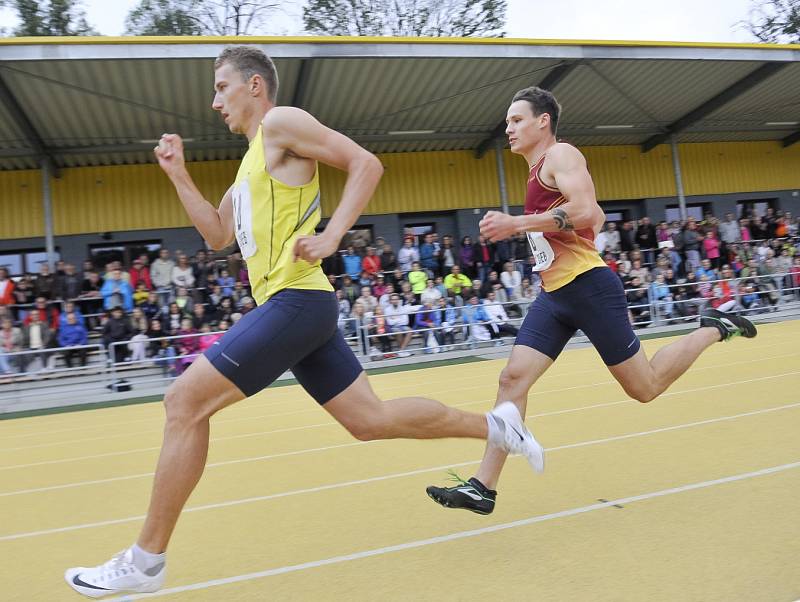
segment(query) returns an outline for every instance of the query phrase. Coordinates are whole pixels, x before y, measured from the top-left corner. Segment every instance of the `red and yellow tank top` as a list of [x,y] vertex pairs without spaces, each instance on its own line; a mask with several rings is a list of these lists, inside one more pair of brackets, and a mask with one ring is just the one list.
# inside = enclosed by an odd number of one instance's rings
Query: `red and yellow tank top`
[[[543,234],[555,254],[555,258],[550,267],[541,272],[543,289],[549,292],[562,287],[574,280],[578,275],[596,267],[605,267],[605,264],[596,250],[594,243],[595,236],[592,227],[579,230],[552,232],[547,232]],[[540,172],[546,157],[546,153],[531,169],[528,178],[524,214],[537,214],[549,211],[567,202],[565,198],[558,189],[547,185],[540,179]]]

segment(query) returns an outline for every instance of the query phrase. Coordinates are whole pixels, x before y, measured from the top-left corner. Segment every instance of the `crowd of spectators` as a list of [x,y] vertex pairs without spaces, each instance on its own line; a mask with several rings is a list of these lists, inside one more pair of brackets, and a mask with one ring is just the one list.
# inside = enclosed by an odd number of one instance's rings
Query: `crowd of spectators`
[[[10,279],[6,269],[0,266],[0,374],[28,371],[35,361],[39,370],[50,370],[60,354],[66,367],[86,366],[93,345],[103,344],[114,362],[153,360],[168,374],[177,375],[245,313],[256,307],[249,290],[245,263],[237,252],[220,261],[202,249],[191,258],[178,250],[173,261],[168,249],[162,249],[153,261],[147,254],[134,259],[127,270],[117,260],[98,270],[91,261],[84,261],[80,274],[73,265],[59,260],[53,273],[45,262],[35,276],[27,274],[15,280]],[[57,355],[47,350],[62,349]]]
[[[12,279],[0,266],[0,374],[26,371],[38,360],[39,369],[50,370],[59,354],[67,367],[86,365],[92,342],[109,348],[114,362],[153,360],[166,374],[177,375],[237,320],[256,307],[249,290],[246,265],[237,252],[220,260],[201,249],[192,257],[162,249],[153,260],[144,254],[125,266],[113,261],[101,269],[86,260],[80,272],[71,264],[58,262],[53,272],[43,263],[38,274]],[[397,252],[380,237],[372,245],[349,248],[323,261],[323,268],[336,292],[339,308],[339,327],[363,354],[385,358],[410,355],[409,344],[416,335],[427,353],[486,342],[503,345],[503,337],[516,335],[515,319],[523,316],[542,288],[525,235],[492,244],[482,237],[457,240],[431,232],[420,237],[408,232]],[[725,311],[768,311],[776,308],[786,293],[800,296],[800,249],[797,217],[771,209],[763,216],[735,220],[730,213],[720,220],[708,214],[703,220],[653,224],[647,217],[618,224],[609,221],[596,238],[596,247],[605,262],[620,278],[627,295],[632,323],[646,323],[691,318],[707,304]],[[58,355],[47,351],[59,347]]]

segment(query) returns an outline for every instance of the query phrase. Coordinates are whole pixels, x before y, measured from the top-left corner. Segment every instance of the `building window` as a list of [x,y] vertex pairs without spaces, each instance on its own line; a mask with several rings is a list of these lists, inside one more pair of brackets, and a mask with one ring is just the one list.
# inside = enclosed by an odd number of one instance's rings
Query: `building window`
[[406,224],[403,229],[403,240],[410,237],[413,238],[415,246],[419,246],[424,240],[424,235],[435,231],[435,224],[431,222],[428,223],[414,223]]
[[[693,218],[698,221],[702,221],[704,218],[704,213],[710,211],[710,204],[691,204],[686,206],[688,218]],[[667,206],[665,213],[665,220],[669,223],[676,221],[681,221],[681,216],[679,206],[675,205]]]
[[[10,276],[20,276],[26,273],[38,273],[41,265],[47,262],[47,254],[45,249],[41,248],[7,251],[0,252],[0,267],[5,267],[8,271]],[[55,256],[55,261],[59,261],[61,258],[60,252],[56,249]]]
[[151,263],[157,257],[162,245],[161,240],[151,240],[149,241],[136,241],[113,243],[101,243],[89,245],[89,256],[92,262],[97,269],[102,271],[108,263],[116,261],[120,262],[124,267],[129,267],[133,261],[142,255],[147,255]]
[[775,199],[770,199],[766,200],[759,200],[741,201],[737,202],[737,218],[752,218],[750,217],[760,218],[764,216],[768,208],[775,208]]

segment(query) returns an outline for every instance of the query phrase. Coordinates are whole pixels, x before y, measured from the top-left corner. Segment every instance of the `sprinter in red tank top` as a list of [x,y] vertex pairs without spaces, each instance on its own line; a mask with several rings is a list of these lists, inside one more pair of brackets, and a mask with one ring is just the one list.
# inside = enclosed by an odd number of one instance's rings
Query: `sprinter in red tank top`
[[[702,312],[699,329],[662,348],[649,361],[630,325],[626,300],[621,281],[603,262],[594,248],[593,239],[606,218],[596,200],[594,186],[584,157],[577,148],[557,141],[556,132],[561,108],[550,91],[534,87],[522,90],[515,95],[507,112],[507,133],[512,153],[523,155],[530,167],[524,215],[514,216],[490,210],[480,223],[481,234],[493,241],[503,240],[519,233],[527,234],[533,253],[536,269],[542,276],[543,290],[531,306],[519,331],[509,362],[500,375],[497,402],[513,400],[524,417],[529,389],[554,361],[578,329],[585,333],[626,393],[640,402],[649,402],[659,395],[690,367],[701,353],[715,342],[737,336],[754,337],[757,329],[745,318],[711,309]],[[428,486],[427,494],[442,506],[467,509],[482,514],[490,514],[494,508],[497,482],[507,455],[489,444],[475,477],[449,488]],[[543,452],[538,464],[544,466]]]

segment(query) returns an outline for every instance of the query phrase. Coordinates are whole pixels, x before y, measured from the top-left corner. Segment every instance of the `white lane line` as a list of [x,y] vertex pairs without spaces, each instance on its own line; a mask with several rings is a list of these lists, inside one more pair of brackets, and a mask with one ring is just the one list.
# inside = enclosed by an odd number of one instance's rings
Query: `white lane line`
[[[153,433],[152,429],[147,431],[138,431],[105,435],[89,438],[85,438],[0,449],[0,453],[61,446],[71,444],[144,435],[149,435]],[[279,417],[320,411],[318,407],[310,408],[286,412],[249,417],[240,417],[228,419],[218,419],[212,420],[212,427],[223,423],[247,420],[256,420],[266,418]],[[599,386],[618,384],[616,380],[611,379],[586,384],[554,389],[538,390],[530,393],[529,396],[539,396],[573,390],[593,388]],[[756,358],[738,362],[730,362],[723,364],[696,368],[691,371],[696,372],[724,367],[729,367],[742,364],[751,364],[757,361],[767,361],[797,355],[793,353],[767,357]],[[485,399],[457,404],[453,404],[454,408],[485,403]],[[243,438],[263,434],[263,432],[229,436],[229,438]],[[474,386],[457,389],[446,389],[450,392],[458,390],[474,390]],[[148,450],[152,448],[143,448],[134,451],[142,451]],[[718,386],[729,386],[729,382]],[[0,467],[1,471],[8,467]],[[438,391],[429,391],[434,394]],[[559,378],[566,375],[560,374]],[[277,431],[266,431],[269,433]],[[294,427],[300,429],[304,427]]]
[[[94,430],[118,426],[120,422],[116,421],[110,424],[104,424],[74,427],[47,431],[36,431],[28,433],[5,435],[5,439],[36,437],[43,437],[58,433],[78,431],[89,429]],[[248,420],[255,420],[268,417],[279,416],[315,411],[316,407],[308,409],[274,414],[215,419],[213,423],[218,424]],[[547,373],[540,378],[538,382],[548,379],[562,379],[567,376],[580,375],[595,371],[607,371],[606,366],[598,366],[573,372]],[[793,356],[797,353],[791,353],[768,357],[759,357],[743,362],[737,362],[694,368],[691,371],[697,371],[773,359]],[[258,410],[269,406],[292,403],[296,403],[297,399],[278,399],[261,401],[256,406]],[[126,425],[156,421],[163,422],[163,416],[124,421]],[[459,381],[486,378],[484,373],[462,376]],[[748,346],[748,351],[753,351],[761,349],[774,349],[775,345]],[[734,353],[739,353],[739,350],[728,350],[714,351],[714,355]],[[571,360],[565,363],[563,357],[559,363],[559,367],[572,364]],[[432,393],[451,391],[455,389],[450,388],[441,390],[433,390]],[[388,387],[388,391],[405,386],[405,384]],[[237,406],[243,411],[249,408],[250,404]],[[471,390],[475,387],[463,387],[455,390]],[[10,451],[14,449],[28,449],[26,448],[9,448],[0,451]],[[49,445],[55,445],[66,442],[57,442]],[[74,441],[84,441],[88,439],[82,439]],[[239,403],[246,404],[245,400]]]
[[[161,450],[160,446],[138,448],[122,451],[43,461],[31,463],[0,466],[0,471],[72,462],[93,459],[126,455],[134,453]],[[800,371],[736,381],[731,381],[721,384],[680,390],[661,394],[658,398],[680,395],[687,393],[722,388],[799,374]],[[338,425],[335,421],[330,422],[251,433],[212,438],[210,442],[254,437],[277,433],[287,432]],[[630,397],[622,400],[552,411],[533,415],[527,415],[526,420],[533,418],[581,411],[630,403],[634,401]],[[455,404],[451,407],[461,407],[485,403],[491,403],[491,400],[481,400]],[[531,395],[546,394],[558,392],[571,388],[531,393]]]
[[618,505],[624,505],[672,495],[784,472],[800,467],[799,461],[715,479],[693,483],[589,505],[500,524],[387,546],[324,559],[223,578],[164,589],[153,594],[142,594],[128,595],[111,600],[118,602],[156,597],[226,585],[300,571],[429,546],[531,525],[538,523],[584,514]]
[[[732,415],[666,427],[624,435],[548,448],[548,452],[585,446],[604,442],[636,437],[717,422],[722,422],[744,417],[792,408],[800,406],[800,402],[789,404]],[[392,440],[377,440],[364,442],[359,441],[280,453],[210,463],[206,465],[206,469],[293,456],[380,443],[386,443]],[[0,497],[5,497],[71,488],[150,477],[154,476],[155,472],[147,472],[138,474],[94,480],[84,481],[5,492],[0,492]],[[571,410],[561,410],[528,416],[526,420],[560,414]],[[610,404],[599,404],[591,407],[603,407]],[[611,402],[616,404],[621,402]]]
[[[433,467],[350,481],[335,483],[316,487],[245,498],[185,508],[184,513],[223,508],[317,492],[394,479],[478,464],[480,460],[470,461]],[[601,444],[645,436],[657,433],[733,420],[739,418],[794,408],[800,406],[800,402],[792,404],[700,421],[634,433],[558,446],[546,449],[549,452]],[[144,519],[144,515],[135,516],[37,531],[12,534],[0,536],[0,541],[5,541],[117,524],[138,521]]]

